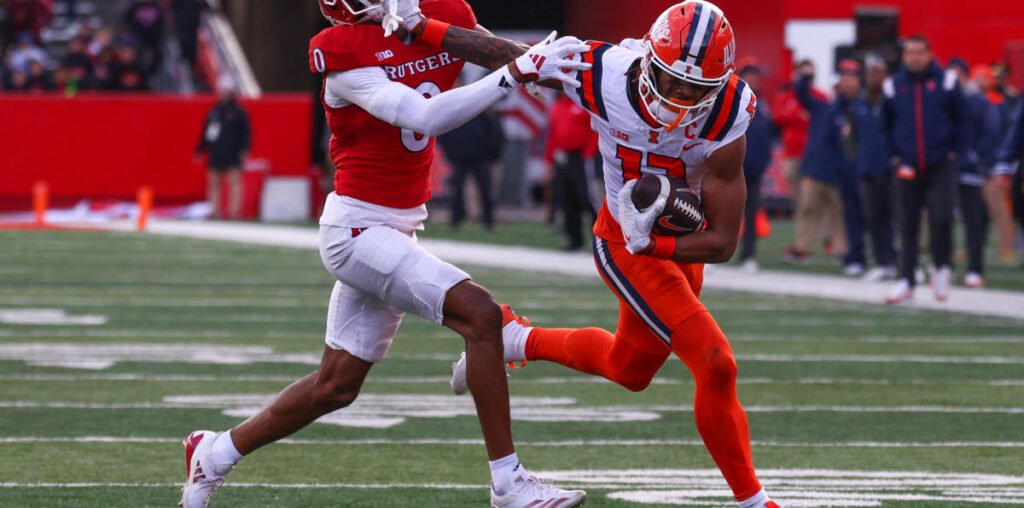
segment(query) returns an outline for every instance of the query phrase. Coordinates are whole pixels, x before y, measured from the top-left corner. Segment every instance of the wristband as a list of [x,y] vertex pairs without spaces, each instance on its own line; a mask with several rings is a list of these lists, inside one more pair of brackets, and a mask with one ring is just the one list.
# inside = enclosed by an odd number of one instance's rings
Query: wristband
[[657,236],[651,235],[651,242],[647,250],[643,254],[654,258],[663,259],[671,259],[675,253],[676,243],[675,238],[666,236]]
[[440,48],[445,35],[450,27],[450,24],[433,19],[425,18],[425,21],[420,24],[426,23],[420,36],[420,40],[434,47]]

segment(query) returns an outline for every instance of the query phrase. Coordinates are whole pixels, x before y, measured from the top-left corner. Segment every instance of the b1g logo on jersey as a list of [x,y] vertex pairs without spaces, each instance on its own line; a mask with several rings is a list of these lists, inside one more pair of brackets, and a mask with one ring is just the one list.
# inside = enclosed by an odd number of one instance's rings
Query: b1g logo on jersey
[[386,51],[378,52],[375,56],[377,57],[378,61],[381,61],[394,57],[394,53],[390,50],[384,50]]
[[435,70],[461,61],[461,59],[452,55],[447,52],[444,52],[437,55],[402,64],[397,66],[383,66],[390,80],[398,80],[413,76],[417,74]]

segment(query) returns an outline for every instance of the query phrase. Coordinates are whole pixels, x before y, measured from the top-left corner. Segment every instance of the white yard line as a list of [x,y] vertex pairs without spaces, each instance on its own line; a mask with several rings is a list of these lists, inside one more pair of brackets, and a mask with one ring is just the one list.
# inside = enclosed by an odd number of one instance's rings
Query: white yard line
[[[796,405],[764,406],[753,405],[743,407],[749,413],[831,412],[846,413],[943,413],[966,414],[1024,414],[1024,407],[962,407],[940,406],[839,406],[817,405]],[[101,403],[60,401],[0,401],[0,408],[90,409],[103,410],[138,409],[216,409],[238,406],[217,400],[210,401]],[[617,406],[595,406],[601,410],[613,413],[632,411],[668,412],[692,412],[694,407],[683,405],[635,405],[621,405]],[[245,397],[262,397],[262,394],[249,395]],[[266,397],[274,397],[268,393]]]
[[[884,442],[862,441],[838,442],[801,442],[751,441],[752,446],[775,447],[788,447],[891,448],[976,448],[980,447],[1003,448],[1024,448],[1024,442],[984,441],[914,442]],[[399,446],[416,445],[458,445],[477,446],[485,444],[482,439],[282,439],[275,444],[296,445],[337,445],[342,446],[365,445],[395,445]],[[662,440],[579,440],[525,441],[517,442],[517,446],[554,447],[570,447],[663,446],[705,446],[702,440],[686,440],[664,439]],[[78,437],[27,437],[0,437],[0,444],[33,443],[160,443],[180,444],[183,437],[166,438],[160,437],[82,436]]]
[[[705,287],[714,289],[841,300],[877,304],[882,303],[890,287],[888,283],[869,283],[844,277],[775,271],[763,271],[756,275],[750,275],[734,267],[716,265],[705,281]],[[569,253],[540,249],[424,239],[420,242],[429,251],[451,263],[502,269],[523,270],[598,278],[590,255],[585,253]],[[175,221],[155,220],[150,222],[148,232],[154,234],[276,246],[314,249],[318,247],[318,233],[315,228],[244,223]],[[905,307],[920,309],[949,310],[972,314],[1024,319],[1024,293],[997,290],[954,288],[948,302],[942,303],[935,301],[927,287],[918,288],[916,300]],[[111,229],[128,231],[135,227],[130,221],[106,225]]]

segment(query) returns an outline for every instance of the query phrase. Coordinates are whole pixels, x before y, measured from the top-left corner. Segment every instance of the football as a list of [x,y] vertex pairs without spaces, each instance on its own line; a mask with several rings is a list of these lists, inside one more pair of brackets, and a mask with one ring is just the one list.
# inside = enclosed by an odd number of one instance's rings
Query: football
[[634,187],[631,196],[631,200],[638,210],[642,210],[651,205],[658,197],[665,178],[669,187],[668,198],[664,211],[656,220],[652,231],[654,235],[679,236],[689,234],[702,228],[704,223],[704,213],[699,195],[680,178],[663,175],[643,174]]

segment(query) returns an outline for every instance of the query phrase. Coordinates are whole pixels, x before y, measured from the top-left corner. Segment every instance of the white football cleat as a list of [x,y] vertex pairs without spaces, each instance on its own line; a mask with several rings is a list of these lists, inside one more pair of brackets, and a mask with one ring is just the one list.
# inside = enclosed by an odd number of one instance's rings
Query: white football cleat
[[452,390],[455,395],[462,395],[468,392],[468,384],[466,370],[466,353],[462,352],[459,359],[455,362],[452,363],[452,377],[450,381],[450,385]]
[[951,289],[953,278],[952,269],[948,266],[944,266],[934,271],[932,278],[931,283],[936,300],[943,302],[947,301],[950,296]]
[[[518,368],[526,365],[524,348],[526,339],[529,335],[531,329],[529,319],[515,314],[508,305],[502,304],[501,308],[503,315],[502,328],[504,348],[504,360],[513,368]],[[461,395],[469,392],[466,369],[466,352],[462,352],[458,360],[452,364],[452,377],[450,381],[450,385],[454,394]],[[520,349],[515,348],[516,343],[521,344]],[[520,337],[520,342],[516,341],[515,336]]]
[[900,304],[909,302],[913,300],[913,289],[907,279],[900,279],[894,286],[885,300],[887,304]]
[[975,272],[970,272],[965,275],[964,281],[964,285],[969,288],[979,288],[983,287],[985,283],[983,277],[979,273]]
[[182,498],[178,505],[184,508],[203,508],[207,507],[211,494],[223,484],[225,474],[231,470],[233,466],[222,467],[220,471],[214,465],[211,458],[212,446],[219,433],[211,431],[194,431],[183,442],[185,448],[187,471],[186,483],[182,489]]
[[491,495],[492,508],[567,508],[579,506],[585,501],[587,496],[586,492],[579,490],[566,491],[555,486],[549,481],[541,479],[529,473],[520,465],[515,473],[508,478],[509,487],[506,493],[502,495],[496,494],[492,484]]

